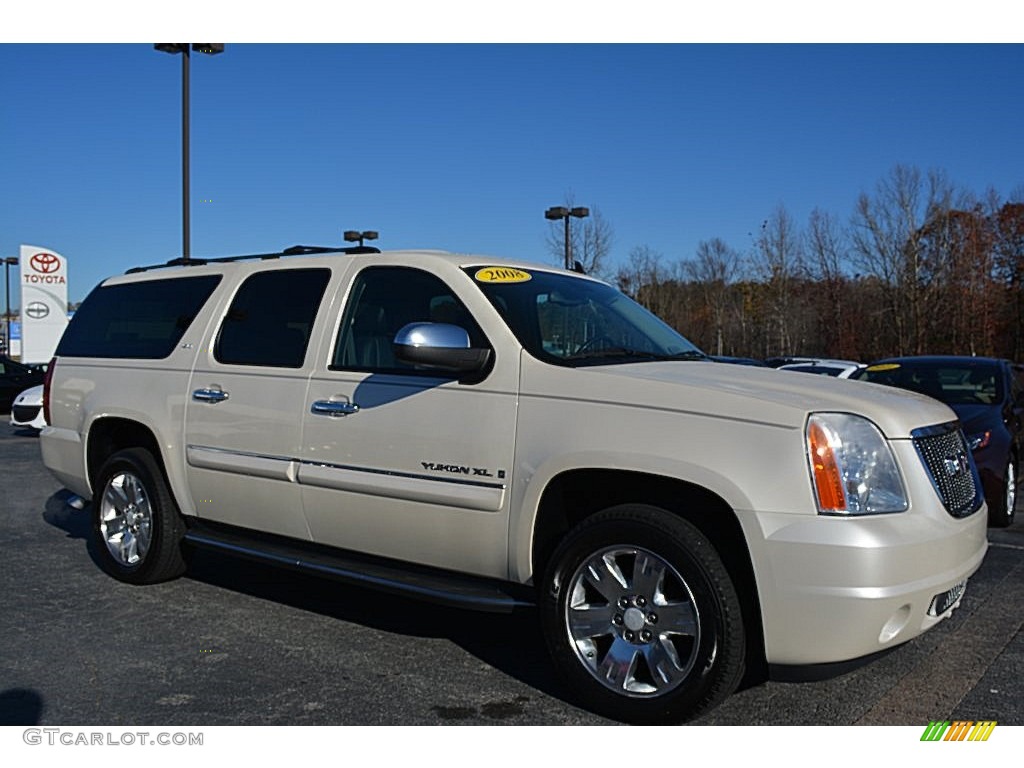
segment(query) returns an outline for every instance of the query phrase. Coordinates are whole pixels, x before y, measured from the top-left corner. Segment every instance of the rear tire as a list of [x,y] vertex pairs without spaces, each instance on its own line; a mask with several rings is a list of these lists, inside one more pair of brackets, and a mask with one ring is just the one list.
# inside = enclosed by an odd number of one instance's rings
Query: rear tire
[[745,639],[741,607],[733,582],[711,543],[695,526],[661,508],[635,503],[608,508],[583,521],[567,535],[554,553],[541,588],[540,614],[548,646],[555,663],[585,706],[600,714],[633,723],[674,722],[699,716],[725,699],[738,686],[744,669]]
[[97,487],[99,491],[93,502],[93,531],[97,555],[104,570],[119,580],[134,584],[150,584],[175,578],[185,572],[186,566],[182,553],[184,526],[180,513],[171,495],[161,469],[150,452],[142,448],[130,448],[115,453],[105,462],[99,473]]

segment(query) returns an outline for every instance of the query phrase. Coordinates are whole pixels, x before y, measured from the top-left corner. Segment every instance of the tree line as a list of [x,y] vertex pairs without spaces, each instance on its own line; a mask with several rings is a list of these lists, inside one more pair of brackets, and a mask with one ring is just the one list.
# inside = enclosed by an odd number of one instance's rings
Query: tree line
[[[847,221],[815,209],[802,227],[781,205],[763,223],[744,252],[717,238],[699,242],[695,254],[672,260],[642,244],[630,250],[627,260],[612,272],[607,267],[612,237],[611,228],[596,209],[573,235],[574,249],[588,272],[604,276],[711,354],[761,358],[800,355],[870,360],[893,355],[947,354],[1024,358],[1024,187],[1005,200],[992,190],[982,198],[953,185],[942,171],[922,172],[914,167],[896,166],[870,193],[861,193]],[[552,254],[560,254],[564,243],[553,235],[547,240]]]

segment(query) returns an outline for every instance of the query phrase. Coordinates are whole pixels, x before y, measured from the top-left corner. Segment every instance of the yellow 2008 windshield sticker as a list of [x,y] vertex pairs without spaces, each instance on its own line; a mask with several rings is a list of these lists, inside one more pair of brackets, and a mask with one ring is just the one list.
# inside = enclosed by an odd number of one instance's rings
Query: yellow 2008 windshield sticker
[[487,267],[478,270],[473,277],[479,282],[486,283],[517,283],[529,281],[533,276],[529,273],[518,269],[507,267]]
[[866,370],[870,372],[879,372],[893,370],[900,368],[901,366],[900,364],[892,363],[887,363],[883,364],[880,364],[868,366]]

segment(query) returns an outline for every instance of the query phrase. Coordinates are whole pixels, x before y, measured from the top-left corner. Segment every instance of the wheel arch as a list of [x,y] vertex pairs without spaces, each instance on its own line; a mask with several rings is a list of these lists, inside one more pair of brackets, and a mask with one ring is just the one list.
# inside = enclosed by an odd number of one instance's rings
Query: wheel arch
[[167,470],[158,439],[150,427],[136,420],[120,417],[106,416],[94,420],[89,428],[86,446],[86,467],[90,487],[96,492],[98,474],[106,459],[118,451],[128,448],[137,447],[144,448],[151,454],[167,480]]
[[731,506],[719,495],[700,485],[673,478],[630,470],[612,469],[575,469],[565,471],[553,478],[543,490],[534,523],[532,545],[532,568],[534,575],[543,574],[558,544],[575,525],[605,508],[628,503],[648,504],[662,508],[696,526],[714,545],[734,582],[742,606],[747,646],[747,679],[754,681],[764,678],[767,673],[759,595],[751,557],[739,520]]

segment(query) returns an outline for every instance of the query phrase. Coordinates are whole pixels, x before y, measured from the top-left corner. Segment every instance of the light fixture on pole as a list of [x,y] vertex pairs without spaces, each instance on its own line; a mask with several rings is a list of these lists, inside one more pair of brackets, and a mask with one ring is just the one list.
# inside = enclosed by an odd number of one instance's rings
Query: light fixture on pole
[[349,230],[344,232],[343,237],[346,242],[358,242],[359,248],[363,247],[364,240],[374,240],[378,239],[379,233],[376,231],[361,231]]
[[2,259],[5,269],[5,311],[4,315],[5,321],[5,331],[4,340],[6,353],[10,355],[10,324],[11,320],[10,307],[9,274],[9,267],[18,265],[19,261],[17,257],[6,257]]
[[190,259],[190,109],[190,51],[211,55],[223,53],[226,46],[222,43],[175,43],[153,44],[156,50],[171,54],[182,54],[182,168],[183,244],[182,263],[189,263]]
[[568,271],[573,269],[572,254],[570,232],[570,217],[583,218],[589,216],[589,209],[585,207],[576,207],[570,208],[563,206],[549,207],[545,212],[545,218],[553,221],[564,220],[564,253],[565,267]]

